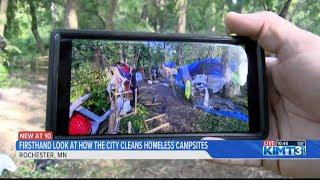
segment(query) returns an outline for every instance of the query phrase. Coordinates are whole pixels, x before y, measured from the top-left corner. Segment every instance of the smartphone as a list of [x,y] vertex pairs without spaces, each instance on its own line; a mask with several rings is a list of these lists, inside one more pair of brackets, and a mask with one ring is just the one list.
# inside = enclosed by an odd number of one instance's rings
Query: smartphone
[[82,30],[54,30],[51,35],[50,47],[46,125],[46,130],[53,132],[55,139],[91,139],[108,138],[112,139],[131,138],[191,138],[216,137],[228,139],[265,139],[268,134],[268,109],[264,54],[263,49],[254,41],[246,37],[232,36],[209,36],[189,34],[168,34],[150,33]]

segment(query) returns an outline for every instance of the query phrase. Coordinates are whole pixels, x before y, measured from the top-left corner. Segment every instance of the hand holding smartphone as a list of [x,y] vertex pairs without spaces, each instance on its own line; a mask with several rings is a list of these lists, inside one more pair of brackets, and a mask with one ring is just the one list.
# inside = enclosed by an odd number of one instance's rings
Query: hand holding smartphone
[[253,139],[263,139],[268,135],[268,125],[264,52],[254,41],[244,37],[218,37],[191,35],[144,33],[135,33],[79,30],[57,30],[52,33],[51,37],[46,129],[52,131],[56,138],[83,138],[87,139],[98,138],[198,138],[212,136],[224,138]]

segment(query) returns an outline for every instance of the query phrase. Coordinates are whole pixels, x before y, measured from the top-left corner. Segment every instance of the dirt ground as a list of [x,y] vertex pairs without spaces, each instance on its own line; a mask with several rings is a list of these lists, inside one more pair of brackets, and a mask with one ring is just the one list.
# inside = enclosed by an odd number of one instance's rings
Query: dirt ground
[[165,177],[170,178],[175,177],[204,178],[208,177],[213,178],[253,178],[282,177],[260,168],[253,168],[233,166],[234,167],[215,164],[204,160],[66,160],[60,161],[55,165],[49,168],[44,172],[40,172],[35,170],[33,162],[29,160],[20,160],[15,157],[15,143],[17,139],[18,131],[27,130],[44,130],[46,103],[46,76],[35,76],[28,79],[31,84],[22,88],[13,88],[0,89],[0,152],[8,155],[12,158],[18,167],[17,171],[13,173],[5,172],[0,178],[35,177],[68,177],[72,178],[87,177],[122,178],[129,178],[138,177],[142,178]]
[[[167,133],[206,132],[207,129],[202,127],[205,119],[209,114],[202,110],[194,107],[195,103],[196,105],[203,104],[203,96],[197,96],[191,100],[191,97],[188,101],[184,95],[184,91],[177,87],[173,87],[168,84],[164,79],[159,79],[158,81],[153,81],[152,85],[144,81],[139,83],[139,87],[138,102],[145,106],[151,112],[155,112],[155,114],[165,114],[165,116],[157,119],[157,121],[162,121],[158,125],[166,123],[171,125],[156,132],[159,133]],[[230,99],[224,98],[219,95],[215,94],[211,94],[209,100],[209,106],[220,107],[230,110],[236,106],[240,106]],[[224,123],[228,123],[228,125],[237,126],[226,119],[225,119]],[[225,129],[221,127],[220,131],[224,131],[226,132],[231,129]],[[223,117],[219,117],[214,115],[210,115],[213,117],[217,117],[217,119],[223,119]],[[244,128],[248,126],[243,125]]]
[[178,89],[173,90],[173,89],[163,82],[151,84],[142,83],[139,89],[138,103],[139,101],[147,102],[152,101],[153,98],[159,99],[160,103],[165,104],[158,106],[154,106],[160,108],[160,110],[152,108],[156,111],[162,111],[162,108],[165,106],[165,112],[157,112],[160,113],[166,113],[164,120],[170,124],[170,129],[167,129],[166,132],[175,132],[179,133],[184,132],[197,132],[196,125],[199,120],[205,113],[198,109],[193,109],[192,103],[187,101],[184,97],[182,92],[178,92]]

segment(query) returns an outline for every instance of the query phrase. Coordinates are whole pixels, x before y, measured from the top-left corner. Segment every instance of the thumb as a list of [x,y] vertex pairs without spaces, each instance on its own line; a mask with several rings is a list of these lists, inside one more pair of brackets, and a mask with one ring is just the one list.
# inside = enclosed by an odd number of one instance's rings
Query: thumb
[[313,34],[303,30],[295,26],[291,23],[282,18],[275,13],[271,12],[264,11],[251,14],[240,14],[233,12],[228,13],[225,18],[225,23],[230,32],[239,35],[243,36],[247,36],[254,40],[257,40],[261,47],[268,51],[272,53],[276,53],[279,60],[285,59],[289,59],[290,56],[296,54],[300,49],[298,44],[303,44],[307,43],[312,42],[320,37]]

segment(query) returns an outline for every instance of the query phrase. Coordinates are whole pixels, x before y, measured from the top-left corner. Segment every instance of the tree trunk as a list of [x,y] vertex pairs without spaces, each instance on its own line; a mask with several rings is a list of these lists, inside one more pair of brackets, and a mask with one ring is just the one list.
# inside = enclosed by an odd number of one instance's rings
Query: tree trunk
[[177,56],[177,65],[180,66],[184,64],[183,48],[182,44],[181,43],[181,42],[177,44],[177,50],[176,48]]
[[161,13],[159,5],[160,5],[159,2],[161,0],[155,0],[154,3],[156,11],[156,13],[154,27],[155,32],[159,32],[160,30],[160,21]]
[[57,7],[55,3],[55,0],[52,0],[51,3],[50,9],[51,11],[51,24],[53,30],[55,28],[58,17]]
[[[116,131],[114,131],[115,129],[116,121],[117,117],[119,117],[117,110],[118,109],[113,109],[113,112],[110,114],[109,118],[108,129],[107,134],[115,134]],[[115,102],[113,106],[117,106],[117,105]]]
[[175,31],[178,33],[185,33],[186,27],[186,18],[187,4],[187,0],[178,0],[178,2],[177,2],[179,7],[178,18],[177,30]]
[[291,23],[292,21],[294,16],[300,7],[298,3],[290,16],[289,17],[288,19]]
[[120,62],[122,62],[126,63],[125,59],[124,61],[123,52],[123,45],[121,44],[119,44],[119,58]]
[[147,66],[148,70],[148,77],[149,75],[148,79],[151,80],[152,80],[152,71],[151,70],[153,62],[152,61],[152,54],[151,49],[149,43],[148,46],[149,52],[147,56],[148,60]]
[[[244,0],[237,0],[234,4],[233,0],[229,0],[225,1],[228,8],[228,11],[233,11],[238,13],[242,13],[243,6]],[[223,3],[224,5],[224,2]]]
[[236,4],[235,11],[239,13],[242,13],[243,7],[243,5],[244,1],[242,0],[238,1],[240,0],[238,0]]
[[122,56],[126,64],[127,62],[128,64],[128,53],[129,47],[127,46],[123,46],[122,49]]
[[112,30],[114,30],[114,16],[117,6],[118,0],[112,0],[108,1],[110,2],[108,14],[108,18],[107,16],[106,21],[107,19],[106,24],[107,29]]
[[214,24],[212,28],[211,27],[211,32],[217,32],[219,33],[222,26],[222,20],[221,20],[223,16],[224,12],[224,6],[225,2],[222,0],[218,0],[220,1],[215,1],[214,5],[212,2],[212,8],[214,16]]
[[31,18],[31,29],[33,34],[36,41],[36,46],[37,48],[40,52],[43,57],[44,55],[45,57],[46,53],[44,46],[43,46],[41,38],[37,28],[37,24],[36,9],[34,3],[34,1],[32,0],[28,0],[29,7]]
[[161,16],[160,17],[160,32],[164,32],[167,28],[167,7],[166,9],[167,0],[159,0]]
[[156,10],[155,23],[154,28],[155,32],[164,32],[166,24],[166,9],[165,4],[166,6],[166,1],[164,0],[154,0],[154,3]]
[[93,50],[93,62],[92,66],[94,70],[94,71],[99,72],[101,72],[104,68],[104,64],[102,56],[102,50],[98,47],[94,47]]
[[233,87],[232,83],[232,79],[231,62],[231,49],[232,48],[228,47],[223,51],[223,53],[221,58],[223,66],[223,71],[224,77],[226,81],[225,86],[224,84],[223,92],[225,97],[232,98],[234,95]]
[[4,27],[6,23],[7,19],[6,15],[7,11],[8,4],[8,0],[1,0],[0,9],[0,36],[3,37],[4,35]]
[[289,17],[288,16],[289,12],[288,14],[290,6],[292,2],[292,0],[287,0],[286,2],[279,13],[279,16],[283,17],[284,19],[288,19]]
[[148,23],[149,23],[149,17],[148,19],[149,15],[148,4],[149,0],[144,0],[143,5],[141,12],[140,18]]
[[75,0],[67,0],[66,8],[65,13],[65,27],[68,29],[78,29],[78,21],[76,9],[76,4]]

